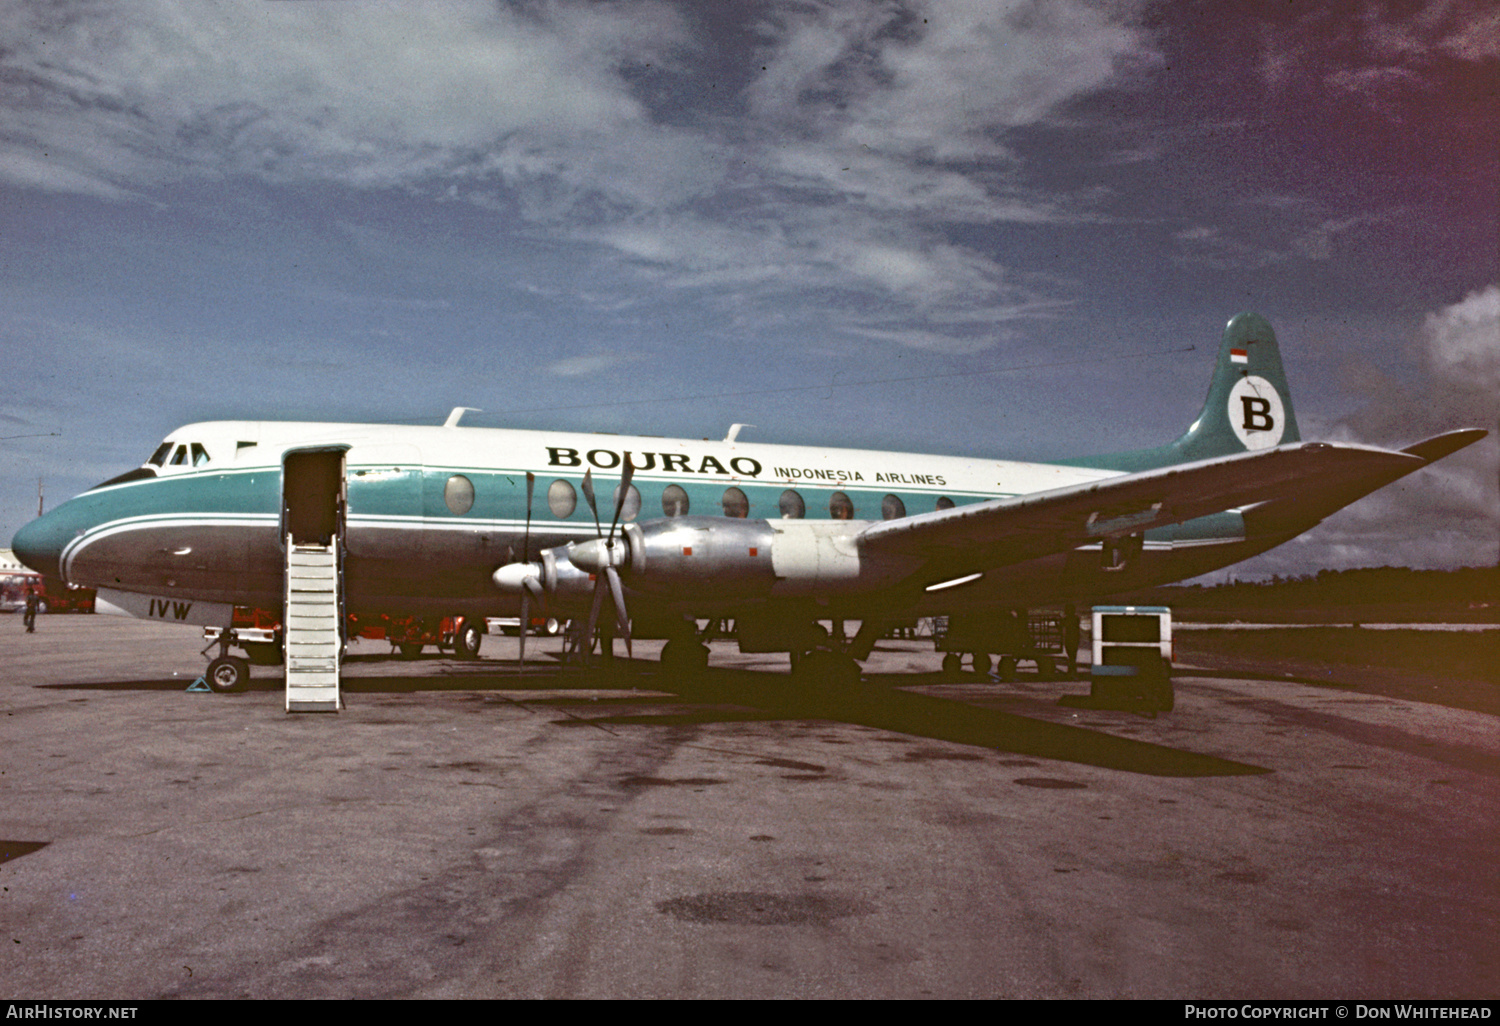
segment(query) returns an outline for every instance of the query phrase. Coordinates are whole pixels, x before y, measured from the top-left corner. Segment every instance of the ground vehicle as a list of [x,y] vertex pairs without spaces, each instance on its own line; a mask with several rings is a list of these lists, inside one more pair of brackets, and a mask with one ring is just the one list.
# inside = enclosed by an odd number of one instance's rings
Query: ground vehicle
[[55,579],[50,582],[40,574],[31,571],[17,570],[0,574],[0,611],[11,612],[25,610],[28,586],[37,589],[39,600],[38,612],[94,612],[95,589],[65,586]]
[[[534,636],[556,636],[566,629],[567,623],[554,617],[543,617],[531,616],[528,633]],[[509,636],[520,635],[520,617],[489,617],[486,622],[491,631],[497,630]]]
[[1094,606],[1092,612],[1092,655],[1090,704],[1142,708],[1149,711],[1170,711],[1174,704],[1171,677],[1173,655],[1170,608],[1158,606]]
[[426,645],[436,645],[440,651],[449,650],[458,658],[476,658],[488,627],[484,619],[459,616],[442,617],[392,616],[383,614],[373,619],[349,616],[348,637],[388,640],[406,658],[417,658]]
[[[384,615],[347,618],[346,637],[389,641],[405,658],[416,658],[426,645],[435,645],[441,650],[451,650],[458,658],[472,658],[477,655],[483,634],[488,632],[486,624],[461,617],[426,618]],[[268,610],[235,606],[231,625],[235,638],[234,643],[245,649],[251,663],[259,665],[277,665],[284,660],[283,626],[277,613]],[[221,628],[208,627],[204,629],[204,638],[211,642],[220,640]]]
[[1071,613],[1011,611],[998,617],[971,615],[934,618],[934,648],[944,653],[943,674],[952,677],[961,672],[963,653],[970,653],[973,672],[984,675],[991,673],[991,656],[999,655],[998,676],[1007,681],[1015,679],[1018,664],[1025,659],[1034,662],[1039,679],[1052,680],[1066,663],[1070,669],[1075,654],[1068,651],[1066,626]]

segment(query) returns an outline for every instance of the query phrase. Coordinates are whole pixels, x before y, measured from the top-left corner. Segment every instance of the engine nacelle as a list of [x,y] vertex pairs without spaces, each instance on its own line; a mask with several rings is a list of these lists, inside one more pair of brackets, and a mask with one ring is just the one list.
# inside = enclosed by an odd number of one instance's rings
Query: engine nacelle
[[642,592],[678,596],[709,592],[716,598],[745,598],[769,595],[776,579],[772,556],[775,537],[767,521],[689,515],[629,524],[622,531],[630,550],[625,575],[629,586]]
[[889,585],[910,569],[863,556],[855,539],[866,523],[854,521],[748,520],[700,516],[687,516],[627,524],[622,531],[630,550],[624,573],[628,586],[639,591],[677,597],[706,593],[717,599],[783,597],[844,591],[850,593]]

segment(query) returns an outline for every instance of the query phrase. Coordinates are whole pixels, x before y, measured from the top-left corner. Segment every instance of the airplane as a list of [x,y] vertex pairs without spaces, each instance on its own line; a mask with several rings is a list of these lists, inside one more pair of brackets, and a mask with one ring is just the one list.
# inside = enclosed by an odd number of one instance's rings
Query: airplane
[[[597,634],[666,638],[663,668],[692,671],[708,664],[699,621],[734,618],[741,651],[791,653],[794,680],[812,685],[856,682],[877,638],[892,626],[927,616],[996,617],[1011,609],[1087,600],[1207,573],[1280,545],[1357,499],[1484,437],[1480,429],[1452,430],[1400,450],[1301,440],[1274,331],[1259,314],[1242,313],[1226,323],[1203,410],[1181,437],[1161,447],[1045,463],[752,443],[738,439],[739,424],[719,441],[467,427],[457,407],[442,426],[230,421],[189,424],[170,433],[145,463],[62,504],[15,534],[12,549],[22,562],[49,577],[97,589],[99,608],[164,621],[229,628],[235,606],[277,611],[284,621],[289,709],[333,709],[326,689],[299,703],[290,698],[294,642],[316,634],[297,594],[302,576],[328,579],[320,637],[341,650],[348,615],[459,619],[458,655],[476,655],[486,617],[527,617],[536,610],[586,623],[588,648]],[[244,688],[249,662],[228,654],[228,630],[208,675],[215,691]],[[822,622],[859,621],[854,638],[830,637]],[[601,516],[594,485],[596,473],[614,485]]]

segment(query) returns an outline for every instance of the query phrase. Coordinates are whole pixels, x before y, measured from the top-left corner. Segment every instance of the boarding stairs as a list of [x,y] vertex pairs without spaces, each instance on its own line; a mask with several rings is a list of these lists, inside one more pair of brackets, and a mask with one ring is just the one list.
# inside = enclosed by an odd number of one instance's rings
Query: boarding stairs
[[286,712],[336,711],[340,708],[339,682],[342,645],[342,578],[337,537],[331,545],[294,544],[288,535],[286,550],[284,630]]

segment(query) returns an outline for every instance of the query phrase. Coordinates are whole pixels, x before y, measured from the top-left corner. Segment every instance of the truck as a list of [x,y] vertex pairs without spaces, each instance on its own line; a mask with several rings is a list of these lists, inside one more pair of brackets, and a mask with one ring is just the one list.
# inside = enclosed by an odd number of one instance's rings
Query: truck
[[39,598],[38,612],[94,612],[95,590],[64,585],[57,579],[49,580],[40,574],[29,570],[7,570],[0,574],[0,611],[13,612],[25,609],[27,588],[35,588]]

